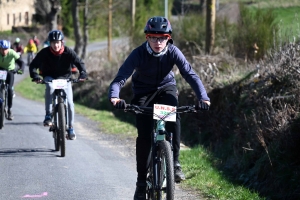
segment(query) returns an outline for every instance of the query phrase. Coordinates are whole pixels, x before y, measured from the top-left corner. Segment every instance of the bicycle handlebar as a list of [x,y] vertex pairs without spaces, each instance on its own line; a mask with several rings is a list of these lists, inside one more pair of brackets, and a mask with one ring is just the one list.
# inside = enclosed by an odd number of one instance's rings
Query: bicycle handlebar
[[[126,104],[124,111],[128,111],[133,112],[137,114],[153,114],[153,107],[147,107],[139,106],[131,104]],[[173,113],[195,113],[199,110],[202,110],[200,109],[195,109],[197,108],[193,105],[189,105],[191,106],[181,106],[176,108],[176,112],[170,112]]]
[[[79,79],[75,79],[70,78],[66,79],[68,81],[66,82],[79,83],[80,82]],[[41,78],[41,82],[37,82],[37,83],[42,84],[46,84],[48,82],[52,82],[52,80],[48,81],[47,82],[42,79]],[[35,82],[33,78],[32,81],[33,82]],[[53,80],[55,80],[54,78]]]

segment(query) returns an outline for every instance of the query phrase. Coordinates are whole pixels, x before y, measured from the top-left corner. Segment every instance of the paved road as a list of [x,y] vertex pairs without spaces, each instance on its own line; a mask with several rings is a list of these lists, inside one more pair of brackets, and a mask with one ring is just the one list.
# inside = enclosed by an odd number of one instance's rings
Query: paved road
[[[17,94],[14,100],[13,112],[15,117],[13,121],[5,121],[5,126],[0,132],[0,200],[36,199],[47,200],[124,200],[132,199],[135,188],[136,175],[135,168],[135,159],[133,154],[128,151],[128,145],[123,146],[121,141],[117,141],[110,136],[102,133],[97,124],[82,116],[76,115],[75,129],[77,134],[77,139],[74,141],[67,141],[66,146],[66,157],[63,158],[59,157],[59,152],[54,151],[54,142],[51,134],[46,127],[43,127],[42,123],[44,116],[44,104],[28,100],[23,98]],[[177,186],[176,196],[178,200],[187,200],[198,199],[190,192],[183,191]],[[28,75],[28,68],[24,76],[16,76],[16,83]],[[135,145],[133,141],[131,148]]]
[[0,200],[14,200],[26,198],[31,199],[35,198],[51,200],[85,200],[99,199],[103,200],[114,199],[131,199],[134,188],[136,174],[135,173],[134,159],[130,159],[122,154],[118,147],[115,148],[99,131],[96,124],[87,120],[83,117],[77,116],[77,122],[75,126],[78,136],[76,141],[67,141],[67,150],[65,158],[58,157],[59,152],[54,151],[54,144],[52,136],[48,129],[42,126],[42,121],[44,117],[44,104],[38,103],[24,99],[17,95],[14,101],[14,111],[15,119],[12,121],[6,121],[5,126],[0,132]]

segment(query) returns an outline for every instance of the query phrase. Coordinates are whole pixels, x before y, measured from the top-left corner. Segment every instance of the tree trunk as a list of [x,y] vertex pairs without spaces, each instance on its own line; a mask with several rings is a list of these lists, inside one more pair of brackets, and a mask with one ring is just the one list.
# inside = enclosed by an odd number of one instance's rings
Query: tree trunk
[[51,32],[51,30],[56,30],[57,28],[57,16],[59,12],[61,9],[60,1],[58,0],[49,0],[51,5],[51,9],[49,13],[47,13],[48,28]]
[[72,0],[72,9],[73,25],[74,29],[75,43],[74,51],[78,54],[79,57],[83,57],[81,56],[82,52],[83,44],[82,40],[82,36],[80,28],[79,16],[78,5],[78,0]]
[[208,54],[210,54],[212,51],[214,45],[215,35],[215,17],[216,13],[215,8],[215,0],[207,0],[207,5],[206,22],[206,41],[205,52]]
[[136,7],[136,0],[131,0],[131,27],[130,34],[131,44],[134,44],[134,37],[135,23]]
[[87,47],[89,35],[88,28],[88,7],[89,3],[88,0],[85,0],[84,15],[84,30],[83,45],[82,57],[80,58],[84,59],[87,55]]
[[108,60],[111,61],[111,50],[112,46],[111,48],[112,32],[112,0],[109,0],[109,4],[108,17]]

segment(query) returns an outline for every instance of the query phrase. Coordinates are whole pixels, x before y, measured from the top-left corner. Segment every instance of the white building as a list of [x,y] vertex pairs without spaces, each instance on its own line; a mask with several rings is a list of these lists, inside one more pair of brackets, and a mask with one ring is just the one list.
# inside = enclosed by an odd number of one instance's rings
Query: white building
[[13,25],[14,26],[16,27],[21,26],[31,26],[32,24],[32,18],[34,13],[35,15],[35,11],[34,4],[35,0],[0,0],[0,31],[12,30]]

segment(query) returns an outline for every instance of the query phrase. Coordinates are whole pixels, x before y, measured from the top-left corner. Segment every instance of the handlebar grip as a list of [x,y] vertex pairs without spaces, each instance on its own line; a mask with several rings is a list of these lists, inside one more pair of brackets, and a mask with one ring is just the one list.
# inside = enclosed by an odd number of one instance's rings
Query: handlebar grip
[[197,104],[195,108],[197,110],[209,110],[210,107],[211,106],[201,100],[198,102],[198,106]]
[[116,109],[122,109],[122,110],[126,109],[126,108],[128,104],[126,104],[125,100],[121,99],[119,99],[121,100],[117,102],[114,106]]

